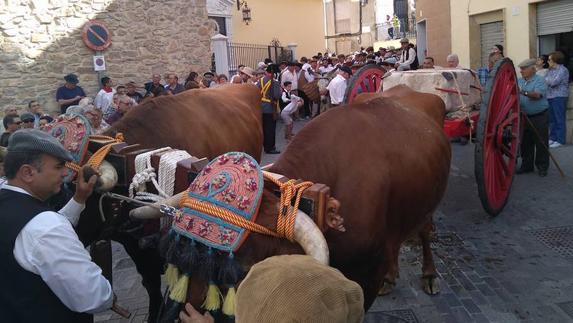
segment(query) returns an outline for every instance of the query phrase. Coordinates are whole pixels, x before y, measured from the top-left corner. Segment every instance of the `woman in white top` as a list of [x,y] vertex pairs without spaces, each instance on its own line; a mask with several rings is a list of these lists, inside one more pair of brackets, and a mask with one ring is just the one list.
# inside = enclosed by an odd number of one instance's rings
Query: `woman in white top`
[[549,59],[548,55],[541,55],[537,58],[536,65],[536,70],[537,70],[536,74],[541,76],[544,77],[546,76],[549,66],[548,59]]

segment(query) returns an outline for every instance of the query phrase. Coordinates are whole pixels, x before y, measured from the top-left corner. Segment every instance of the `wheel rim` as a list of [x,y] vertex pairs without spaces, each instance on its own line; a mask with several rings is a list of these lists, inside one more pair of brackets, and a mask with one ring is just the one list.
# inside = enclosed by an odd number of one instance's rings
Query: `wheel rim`
[[374,64],[370,64],[362,67],[349,79],[344,99],[344,103],[347,104],[352,103],[358,94],[363,93],[371,93],[380,91],[382,82],[382,78],[385,73],[384,69]]
[[[483,205],[487,212],[496,216],[504,207],[508,199],[515,169],[519,140],[520,113],[517,80],[514,67],[510,59],[503,59],[496,67],[492,81],[488,84],[489,96],[482,105],[478,134],[480,149],[476,151],[476,158],[480,159],[476,165],[476,174],[480,196]],[[484,110],[484,103],[488,104]]]

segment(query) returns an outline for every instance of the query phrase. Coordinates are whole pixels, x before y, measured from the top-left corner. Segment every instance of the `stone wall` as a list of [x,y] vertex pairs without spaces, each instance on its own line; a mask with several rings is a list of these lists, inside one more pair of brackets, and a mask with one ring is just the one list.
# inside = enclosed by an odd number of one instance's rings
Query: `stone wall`
[[23,108],[30,99],[37,99],[48,111],[56,111],[55,94],[58,87],[64,84],[63,75],[76,72],[87,95],[93,97],[99,89],[97,73],[93,69],[93,51],[85,46],[81,38],[81,29],[87,20],[96,19],[106,24],[112,35],[113,44],[104,51],[107,69],[104,74],[114,79],[116,84],[134,81],[141,86],[155,73],[165,74],[169,72],[176,72],[182,82],[191,70],[203,72],[209,69],[211,64],[210,39],[214,29],[213,24],[207,17],[206,0],[0,0],[0,80],[0,109],[13,105]]

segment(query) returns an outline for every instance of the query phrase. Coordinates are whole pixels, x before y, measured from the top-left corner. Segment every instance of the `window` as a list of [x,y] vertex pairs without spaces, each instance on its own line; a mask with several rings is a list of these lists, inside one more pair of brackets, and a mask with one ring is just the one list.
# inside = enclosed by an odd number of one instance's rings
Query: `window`
[[548,55],[553,52],[557,50],[562,51],[565,55],[565,65],[568,69],[570,73],[570,82],[573,82],[573,32],[563,33],[539,36],[539,55],[544,54]]

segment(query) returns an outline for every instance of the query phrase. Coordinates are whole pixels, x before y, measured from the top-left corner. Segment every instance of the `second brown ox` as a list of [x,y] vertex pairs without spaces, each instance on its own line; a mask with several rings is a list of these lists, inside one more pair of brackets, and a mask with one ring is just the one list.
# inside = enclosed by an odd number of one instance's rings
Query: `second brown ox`
[[[445,192],[449,172],[451,156],[450,145],[442,130],[445,106],[437,96],[415,92],[405,87],[398,87],[394,90],[362,98],[356,103],[329,111],[319,116],[300,131],[270,171],[291,178],[297,178],[327,184],[331,189],[331,193],[341,204],[332,203],[329,212],[339,213],[344,219],[345,232],[331,230],[324,233],[330,252],[330,264],[339,269],[349,278],[359,283],[364,291],[365,309],[369,309],[383,283],[393,284],[398,274],[398,255],[401,244],[411,235],[420,233],[424,249],[423,275],[427,292],[434,292],[436,274],[427,235],[432,216]],[[299,245],[288,241],[252,233],[236,255],[245,269],[269,256],[304,252]],[[257,222],[271,229],[276,228],[278,198],[265,188]],[[206,287],[205,282],[194,281],[192,286],[193,304],[199,306],[202,302]],[[144,207],[131,213],[137,217],[154,213],[154,208]]]

